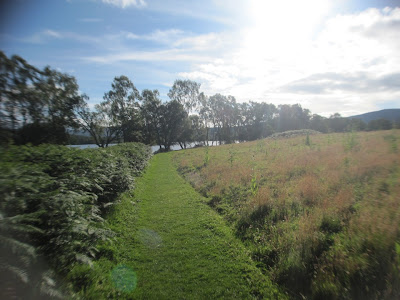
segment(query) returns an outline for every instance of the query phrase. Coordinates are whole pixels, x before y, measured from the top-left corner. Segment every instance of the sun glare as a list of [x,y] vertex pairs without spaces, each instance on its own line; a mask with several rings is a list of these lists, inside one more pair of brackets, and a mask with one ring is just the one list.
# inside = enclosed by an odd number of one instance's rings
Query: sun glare
[[316,31],[319,23],[321,22],[322,18],[328,14],[331,7],[331,5],[328,1],[312,0],[299,1],[295,0],[265,1],[261,0],[250,0],[248,6],[248,12],[250,23],[255,30],[264,32],[273,36],[288,35],[294,38],[308,36]]
[[[332,6],[329,1],[307,0],[303,1],[287,0],[274,1],[250,0],[248,4],[245,12],[247,16],[247,25],[242,28],[242,46],[236,56],[236,61],[244,66],[242,72],[246,74],[246,70],[252,73],[247,75],[257,78],[270,86],[278,85],[293,79],[299,75],[299,70],[306,69],[302,67],[305,63],[309,68],[312,52],[312,39],[319,30],[319,26],[324,18],[328,15]],[[274,68],[278,65],[279,69]]]

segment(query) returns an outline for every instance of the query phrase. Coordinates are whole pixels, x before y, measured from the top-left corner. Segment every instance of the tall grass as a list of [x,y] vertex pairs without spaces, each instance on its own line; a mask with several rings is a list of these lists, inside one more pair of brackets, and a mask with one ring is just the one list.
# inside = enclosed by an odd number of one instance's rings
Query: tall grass
[[[316,299],[335,299],[340,298],[375,299],[399,297],[399,265],[395,242],[399,242],[400,208],[400,156],[397,150],[400,136],[400,130],[393,130],[389,136],[384,132],[353,133],[320,135],[312,135],[312,144],[300,136],[290,138],[270,139],[230,146],[209,148],[209,164],[205,167],[196,149],[174,153],[174,158],[178,168],[186,178],[201,177],[192,184],[210,198],[215,209],[224,215],[251,251],[253,258],[264,272],[269,274],[295,298],[304,296]],[[234,151],[236,160],[231,164],[228,159]]]

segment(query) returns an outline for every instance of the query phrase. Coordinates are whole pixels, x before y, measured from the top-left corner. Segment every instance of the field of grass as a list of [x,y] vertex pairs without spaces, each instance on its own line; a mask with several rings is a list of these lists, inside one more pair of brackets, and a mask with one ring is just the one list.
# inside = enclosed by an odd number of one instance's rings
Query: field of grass
[[134,195],[126,193],[107,220],[108,225],[116,234],[114,242],[100,246],[102,257],[91,266],[77,266],[70,274],[70,280],[74,283],[78,295],[85,299],[271,299],[286,298],[254,264],[249,253],[220,216],[205,203],[205,199],[180,177],[171,162],[171,153],[158,154],[153,157],[148,168],[143,177],[138,178]]
[[267,139],[241,144],[198,148],[173,153],[173,160],[177,168],[190,183],[208,199],[208,204],[224,217],[249,250],[258,267],[284,289],[293,298],[332,299],[394,299],[400,296],[400,275],[399,271],[400,237],[400,130],[316,135],[277,139]]

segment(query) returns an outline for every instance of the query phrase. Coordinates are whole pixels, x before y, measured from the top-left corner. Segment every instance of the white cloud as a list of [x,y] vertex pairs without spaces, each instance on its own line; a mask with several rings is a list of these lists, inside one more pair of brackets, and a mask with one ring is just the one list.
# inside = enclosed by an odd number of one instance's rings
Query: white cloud
[[143,7],[147,5],[145,1],[143,0],[102,0],[103,3],[109,4],[122,8],[126,8],[130,6],[139,7]]
[[[244,28],[237,34],[235,47],[220,46],[221,51],[218,60],[193,65],[191,71],[181,72],[180,76],[200,81],[205,92],[211,94],[218,92],[235,95],[239,101],[249,100],[268,101],[276,103],[302,103],[316,113],[326,114],[329,109],[340,110],[344,115],[364,112],[375,109],[384,102],[400,100],[400,87],[398,83],[400,71],[400,8],[386,8],[382,10],[371,9],[355,14],[341,15],[322,21],[318,16],[308,15],[313,20],[303,23],[294,13],[286,15],[286,11],[280,12],[273,9],[267,15],[277,14],[274,22],[270,24],[270,20],[262,20],[262,16],[268,19],[263,10],[259,11],[260,21],[254,21],[252,26]],[[299,7],[294,10],[301,16],[304,9]],[[321,7],[322,15],[326,14],[326,7]],[[320,24],[316,32],[315,24]],[[331,106],[330,101],[337,104]],[[289,22],[293,17],[295,22]]]
[[140,39],[140,36],[136,34],[129,32],[123,32],[121,33],[123,37],[129,40],[132,39],[130,40]]
[[139,35],[131,32],[121,32],[120,37],[133,40],[145,40],[152,41],[165,44],[170,44],[175,42],[175,41],[180,39],[184,34],[185,33],[181,30],[177,29],[173,29],[161,30],[158,29],[148,34]]
[[[152,0],[147,7],[147,9],[153,11],[181,18],[195,19],[232,26],[233,25],[237,24],[241,10],[239,8],[244,6],[245,1],[240,0],[218,1],[214,0],[196,1],[168,0],[169,1],[161,0]],[[231,16],[235,13],[235,17]]]
[[61,38],[61,37],[60,33],[52,30],[46,30],[42,33],[46,36],[57,38]]
[[[122,31],[118,33],[114,33],[96,36],[82,34],[80,33],[65,31],[57,31],[48,29],[20,39],[22,41],[28,43],[42,44],[51,42],[52,39],[58,39],[71,40],[82,43],[90,44],[93,46],[97,46],[103,50],[107,50],[117,52],[126,52],[126,48],[129,48],[129,42],[137,40],[140,41],[149,41],[154,42],[155,45],[160,45],[175,48],[182,48],[187,47],[193,44],[192,48],[196,46],[196,44],[201,44],[201,40],[207,37],[197,36],[192,38],[188,38],[188,35],[181,30],[177,29],[157,30],[151,32],[147,34],[140,35],[126,31]],[[96,22],[91,20],[89,22]]]
[[168,44],[169,43],[174,43],[176,40],[181,38],[181,36],[185,33],[181,30],[177,29],[170,29],[166,30],[156,30],[151,33],[150,34],[143,37],[145,39],[159,42]]
[[169,48],[176,48],[189,49],[200,51],[207,51],[209,52],[213,49],[223,46],[227,46],[228,38],[233,38],[227,33],[209,33],[196,35],[179,29],[172,28],[163,30],[158,29],[146,34],[139,35],[131,32],[124,31],[119,34],[108,36],[121,39],[151,41],[159,44],[163,44]]
[[164,62],[173,61],[177,62],[181,61],[192,62],[198,62],[205,61],[211,59],[211,58],[204,55],[203,56],[184,51],[177,49],[169,49],[171,50],[151,51],[135,51],[121,52],[114,54],[102,55],[100,56],[82,57],[82,60],[89,62],[94,62],[99,63],[110,64],[118,62],[136,61],[159,62]]
[[[168,29],[166,30],[156,30],[147,34],[139,35],[129,32],[124,31],[117,34],[107,35],[99,38],[103,44],[117,46],[112,49],[108,48],[106,49],[108,53],[101,55],[97,55],[81,58],[85,61],[106,64],[127,61],[170,62],[168,61],[186,62],[191,64],[208,62],[213,60],[213,55],[221,51],[221,47],[229,45],[228,39],[232,36],[221,34],[212,33],[201,35],[195,35],[176,29]],[[145,50],[137,51],[125,43],[132,40],[145,41],[150,41],[155,42],[153,46]]]
[[91,36],[73,32],[61,31],[57,31],[48,29],[43,31],[36,33],[30,36],[19,39],[21,41],[26,43],[41,44],[48,43],[55,39],[62,40],[66,39],[76,41],[82,43],[86,43],[94,45],[97,44],[103,44],[104,40],[100,37]]
[[53,30],[47,29],[40,32],[34,34],[30,36],[19,39],[20,41],[28,43],[39,44],[45,43],[48,40],[52,38],[60,39],[63,37],[61,33]]
[[[222,47],[228,47],[230,41],[232,37],[229,33],[215,33],[211,32],[206,34],[186,36],[176,40],[173,42],[173,46],[178,47],[195,49],[200,51],[207,51],[209,52]],[[226,50],[229,51],[229,49]]]

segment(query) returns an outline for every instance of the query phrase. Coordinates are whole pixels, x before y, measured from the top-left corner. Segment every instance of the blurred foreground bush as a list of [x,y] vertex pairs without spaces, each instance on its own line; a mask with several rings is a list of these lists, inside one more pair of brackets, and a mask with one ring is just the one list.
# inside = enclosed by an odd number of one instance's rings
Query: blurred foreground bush
[[90,265],[100,251],[95,247],[99,241],[110,239],[112,232],[103,225],[103,218],[107,211],[115,202],[119,194],[134,187],[134,177],[140,175],[151,155],[150,147],[137,143],[128,143],[104,149],[87,149],[83,150],[51,145],[31,146],[9,146],[0,150],[0,298],[28,298],[32,299],[61,298],[63,294],[55,279],[65,287],[61,280],[77,263]]

